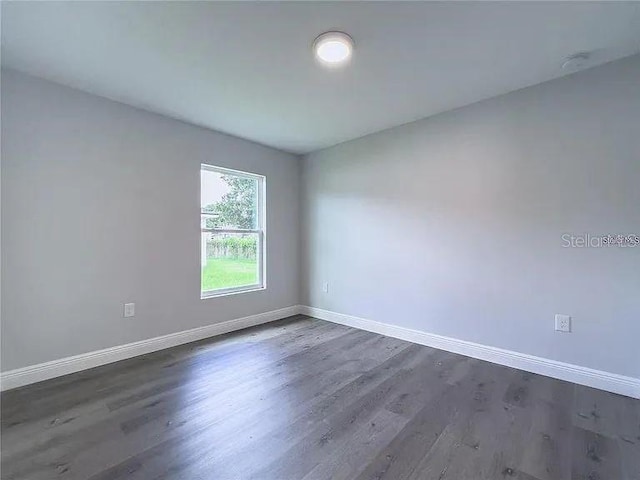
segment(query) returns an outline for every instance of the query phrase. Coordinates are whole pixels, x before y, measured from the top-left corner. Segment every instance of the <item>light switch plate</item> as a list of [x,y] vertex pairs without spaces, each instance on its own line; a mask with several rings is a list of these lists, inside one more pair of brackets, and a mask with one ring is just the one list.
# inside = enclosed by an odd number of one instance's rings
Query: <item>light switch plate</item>
[[124,305],[124,313],[123,315],[125,318],[130,317],[134,317],[135,315],[135,303],[127,303],[125,304]]

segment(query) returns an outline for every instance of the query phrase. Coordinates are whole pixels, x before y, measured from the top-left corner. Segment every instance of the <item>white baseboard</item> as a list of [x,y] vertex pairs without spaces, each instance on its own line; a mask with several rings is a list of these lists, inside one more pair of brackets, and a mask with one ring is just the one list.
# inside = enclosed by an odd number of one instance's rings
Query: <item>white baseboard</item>
[[0,390],[7,390],[80,371],[168,348],[258,325],[300,314],[300,307],[296,305],[289,307],[205,326],[136,342],[78,355],[9,371],[0,373]]
[[397,326],[307,306],[300,306],[300,313],[320,319],[368,331],[451,352],[534,373],[640,399],[640,379],[620,375],[507,350]]
[[312,307],[296,305],[276,310],[132,343],[78,355],[9,371],[0,374],[0,390],[7,390],[80,371],[168,348],[274,321],[301,313],[309,316],[443,350],[527,371],[640,399],[640,379],[620,375],[498,348],[392,325]]

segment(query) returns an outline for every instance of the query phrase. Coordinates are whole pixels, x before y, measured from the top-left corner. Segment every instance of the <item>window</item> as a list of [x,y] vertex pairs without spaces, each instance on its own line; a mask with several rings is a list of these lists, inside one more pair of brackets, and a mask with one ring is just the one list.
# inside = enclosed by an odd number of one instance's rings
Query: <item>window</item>
[[202,164],[201,172],[201,298],[265,288],[264,269],[265,235],[264,229],[265,221],[265,178],[266,177]]

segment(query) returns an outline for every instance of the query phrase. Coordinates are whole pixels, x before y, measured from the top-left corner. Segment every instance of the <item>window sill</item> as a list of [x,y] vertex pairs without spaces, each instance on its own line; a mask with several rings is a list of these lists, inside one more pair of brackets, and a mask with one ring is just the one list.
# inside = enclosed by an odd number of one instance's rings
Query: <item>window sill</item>
[[215,290],[201,293],[201,300],[239,294],[256,292],[266,290],[266,286],[252,286],[248,287],[242,287],[237,289]]

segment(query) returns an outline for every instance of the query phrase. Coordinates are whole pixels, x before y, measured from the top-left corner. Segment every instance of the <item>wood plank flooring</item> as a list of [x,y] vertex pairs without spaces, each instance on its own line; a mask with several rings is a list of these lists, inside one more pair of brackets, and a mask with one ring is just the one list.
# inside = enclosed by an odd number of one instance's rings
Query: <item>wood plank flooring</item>
[[2,480],[80,479],[105,480],[127,479],[264,480],[312,479],[469,480],[492,479],[544,480],[640,480],[640,401],[297,315],[286,320],[155,353],[3,393],[1,399]]

